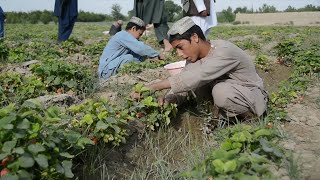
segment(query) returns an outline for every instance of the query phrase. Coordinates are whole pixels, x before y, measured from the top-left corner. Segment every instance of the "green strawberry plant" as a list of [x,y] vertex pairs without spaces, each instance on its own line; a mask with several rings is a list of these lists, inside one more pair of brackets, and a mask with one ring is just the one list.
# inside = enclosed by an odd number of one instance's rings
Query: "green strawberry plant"
[[87,145],[92,145],[93,141],[85,137],[80,133],[69,127],[69,122],[71,118],[60,112],[58,108],[52,106],[45,111],[38,102],[28,100],[24,102],[19,109],[15,104],[11,104],[1,109],[0,110],[0,159],[2,162],[1,170],[5,170],[7,172],[4,178],[13,179],[46,179],[71,178],[74,176],[71,169],[72,167],[72,158],[74,158],[74,154],[78,154]]
[[61,47],[67,55],[68,55],[80,52],[80,47],[83,46],[84,43],[81,41],[75,38],[72,38],[68,39],[68,40],[61,43]]
[[9,54],[9,49],[5,43],[3,39],[0,39],[0,63],[3,63],[7,61]]
[[248,39],[246,39],[242,41],[238,41],[237,40],[236,45],[239,47],[244,50],[248,50],[246,49],[253,50],[259,50],[260,48],[259,44],[256,42],[251,38]]
[[256,57],[254,62],[257,67],[265,71],[269,71],[270,67],[270,63],[268,59],[268,56],[262,54],[258,54]]
[[72,121],[72,126],[77,128],[81,130],[81,132],[91,139],[96,143],[101,140],[106,143],[110,143],[117,146],[121,143],[125,143],[126,141],[125,137],[127,136],[127,122],[134,119],[134,118],[130,116],[128,110],[118,109],[112,106],[103,100],[97,101],[89,100],[79,105],[72,105],[68,110],[69,114],[74,117]]
[[303,74],[313,73],[319,73],[320,71],[320,49],[317,45],[313,45],[306,51],[304,51],[297,53],[297,56],[298,57],[294,58],[294,63],[296,66],[298,71]]
[[48,92],[55,92],[61,88],[65,92],[71,90],[77,93],[75,94],[80,94],[89,90],[91,85],[93,87],[94,80],[93,73],[85,67],[80,65],[70,64],[66,63],[62,61],[51,60],[47,60],[40,64],[36,64],[32,66],[31,71],[37,76],[42,79],[43,83],[46,85]]
[[84,51],[85,54],[91,56],[91,57],[95,57],[100,56],[103,51],[105,46],[106,46],[106,40],[102,40],[96,43],[85,46],[83,51]]
[[145,123],[146,127],[154,131],[156,127],[164,126],[169,124],[172,117],[175,117],[177,109],[177,105],[175,104],[166,104],[163,106],[158,105],[157,97],[155,93],[156,92],[152,92],[141,84],[137,84],[133,89],[134,92],[138,94],[138,100],[129,99],[128,102],[128,109],[133,113],[131,114],[135,114],[137,118],[144,123]]
[[278,162],[278,159],[287,158],[282,150],[269,140],[275,137],[275,131],[271,128],[258,127],[254,128],[248,125],[237,125],[231,128],[222,130],[221,135],[226,138],[219,148],[212,151],[208,157],[191,171],[184,173],[181,175],[195,179],[206,179],[210,178],[217,179],[249,179],[272,178],[272,174],[269,170],[269,165],[271,161]]
[[17,46],[19,47],[14,47],[9,50],[9,53],[8,62],[13,63],[20,62],[24,62],[30,60],[32,60],[29,55],[27,50],[26,49],[25,45],[18,46],[20,45]]
[[280,64],[284,64],[288,66],[291,66],[294,58],[300,50],[301,40],[300,38],[292,38],[288,39],[285,39],[283,40],[274,47],[276,50],[279,61]]
[[19,104],[28,99],[37,97],[43,95],[47,93],[46,91],[45,84],[37,77],[32,75],[28,76],[24,76],[20,74],[12,72],[10,72],[6,73],[0,74],[0,107],[8,105],[10,103],[17,103]]

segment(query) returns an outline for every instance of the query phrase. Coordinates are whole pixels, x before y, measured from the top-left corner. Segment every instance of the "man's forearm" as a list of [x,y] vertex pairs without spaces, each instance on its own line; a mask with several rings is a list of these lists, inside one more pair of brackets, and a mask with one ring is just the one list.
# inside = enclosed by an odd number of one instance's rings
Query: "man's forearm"
[[166,89],[172,88],[171,87],[170,83],[168,79],[167,79],[160,81],[161,82],[151,84],[146,87],[150,88],[152,90],[156,91]]

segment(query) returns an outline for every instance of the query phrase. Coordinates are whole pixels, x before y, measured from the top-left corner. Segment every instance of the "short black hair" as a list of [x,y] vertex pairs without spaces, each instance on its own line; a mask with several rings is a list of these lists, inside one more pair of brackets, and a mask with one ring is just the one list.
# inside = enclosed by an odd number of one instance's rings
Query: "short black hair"
[[127,26],[126,26],[125,30],[129,30],[133,27],[135,26],[138,30],[146,30],[146,27],[144,26],[140,26],[132,22],[128,22]]
[[191,41],[191,37],[194,33],[198,35],[198,37],[204,41],[206,41],[205,35],[203,33],[201,29],[198,25],[195,25],[191,27],[191,28],[181,35],[179,34],[170,35],[169,38],[169,42],[171,43],[176,40],[181,40],[185,39],[186,40]]

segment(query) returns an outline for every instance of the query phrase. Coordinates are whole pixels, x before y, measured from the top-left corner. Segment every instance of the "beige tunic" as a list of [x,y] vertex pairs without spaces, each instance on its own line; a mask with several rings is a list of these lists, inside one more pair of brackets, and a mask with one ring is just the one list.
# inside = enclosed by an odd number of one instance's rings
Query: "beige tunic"
[[212,89],[211,93],[215,104],[220,108],[228,112],[236,114],[241,114],[250,111],[260,116],[264,113],[267,107],[267,93],[264,89],[262,80],[256,72],[254,64],[248,55],[242,50],[230,42],[223,40],[214,40],[216,41],[211,41],[212,47],[207,56],[204,58],[194,63],[189,63],[181,73],[169,78],[169,81],[171,85],[171,92],[175,94],[178,93],[190,91],[198,91],[200,89],[209,85]]

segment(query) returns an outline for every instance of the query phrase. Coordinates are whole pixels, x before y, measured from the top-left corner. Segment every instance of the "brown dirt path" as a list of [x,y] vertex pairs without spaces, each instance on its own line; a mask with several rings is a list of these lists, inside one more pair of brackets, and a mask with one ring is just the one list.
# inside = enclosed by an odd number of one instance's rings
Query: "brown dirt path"
[[320,179],[320,80],[318,79],[309,87],[301,103],[294,104],[290,104],[287,109],[288,115],[291,120],[290,122],[285,124],[283,128],[286,133],[288,137],[282,143],[285,148],[293,151],[294,162],[297,162],[299,175],[298,179]]

